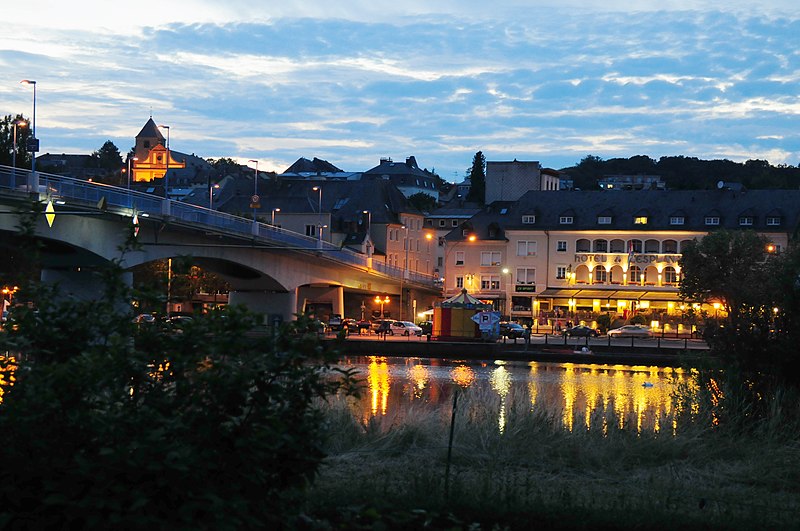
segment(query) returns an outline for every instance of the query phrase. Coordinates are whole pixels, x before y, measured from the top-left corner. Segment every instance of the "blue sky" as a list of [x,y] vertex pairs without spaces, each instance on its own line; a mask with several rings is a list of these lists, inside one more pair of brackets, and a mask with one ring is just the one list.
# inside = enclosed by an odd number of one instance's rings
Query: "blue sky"
[[608,158],[638,155],[767,160],[774,164],[800,164],[800,5],[795,1],[739,2],[662,1],[656,2],[588,1],[347,1],[313,0],[270,2],[192,0],[141,6],[94,0],[45,0],[2,7],[7,28],[0,36],[0,114],[32,113],[32,90],[19,80],[37,80],[37,132],[43,152],[90,153],[110,139],[125,153],[151,113],[156,123],[170,125],[171,148],[201,156],[259,160],[259,168],[282,171],[299,157],[320,157],[347,171],[364,171],[378,164],[381,156],[401,160],[410,155],[449,181],[461,180],[478,149],[490,160],[536,160],[553,169],[572,165],[588,154]]

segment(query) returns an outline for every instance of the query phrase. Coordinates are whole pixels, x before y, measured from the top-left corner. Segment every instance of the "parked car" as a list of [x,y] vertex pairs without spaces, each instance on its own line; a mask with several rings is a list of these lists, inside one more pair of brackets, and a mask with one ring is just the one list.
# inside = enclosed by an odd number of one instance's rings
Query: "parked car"
[[563,331],[563,335],[570,337],[596,337],[600,335],[599,330],[583,325],[577,325],[567,329]]
[[342,324],[342,328],[346,328],[349,333],[357,333],[359,327],[358,323],[355,319],[349,318],[344,318]]
[[499,333],[501,337],[512,339],[523,338],[525,334],[525,329],[520,324],[511,322],[500,322],[499,325]]
[[343,320],[341,315],[337,314],[333,314],[329,319],[328,326],[331,331],[336,332],[342,329],[343,325]]
[[413,335],[420,336],[422,335],[422,328],[409,321],[393,321],[390,324],[389,332],[388,330],[389,335],[393,335],[397,334],[409,336],[413,334]]
[[654,336],[648,327],[640,325],[624,325],[624,326],[607,331],[609,337],[624,337],[647,338]]
[[133,319],[133,323],[142,325],[147,324],[152,324],[156,323],[156,317],[151,314],[147,313],[143,313],[138,315]]
[[432,333],[432,329],[433,325],[432,321],[423,321],[419,323],[418,324],[418,325],[422,330],[423,335],[427,335]]
[[379,319],[381,320],[376,320],[372,322],[372,330],[378,333],[389,332],[391,323],[395,321],[391,319]]

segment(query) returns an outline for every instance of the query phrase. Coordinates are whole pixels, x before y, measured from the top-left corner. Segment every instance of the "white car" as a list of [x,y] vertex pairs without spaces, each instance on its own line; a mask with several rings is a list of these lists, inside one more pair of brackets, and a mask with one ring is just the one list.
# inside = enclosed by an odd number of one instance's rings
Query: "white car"
[[645,338],[649,338],[653,336],[652,331],[647,327],[639,325],[624,325],[624,326],[614,329],[608,331],[608,337],[624,337]]
[[412,334],[418,336],[422,336],[422,329],[418,326],[411,322],[407,321],[395,321],[391,323],[388,333],[391,335],[397,334],[406,335],[410,336]]

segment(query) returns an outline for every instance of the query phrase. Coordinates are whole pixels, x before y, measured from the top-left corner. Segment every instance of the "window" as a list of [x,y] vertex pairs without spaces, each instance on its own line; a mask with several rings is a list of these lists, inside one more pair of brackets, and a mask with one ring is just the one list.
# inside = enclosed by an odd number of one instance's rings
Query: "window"
[[634,224],[643,225],[648,223],[648,217],[646,216],[637,216],[635,217],[634,218]]
[[573,224],[573,217],[571,216],[561,216],[559,219],[559,223],[562,224]]
[[459,288],[463,288],[464,286],[464,277],[462,276],[457,276],[456,279],[456,287]]
[[743,216],[739,218],[739,225],[742,226],[752,226],[753,224],[753,217],[749,216]]
[[567,250],[567,241],[557,241],[556,250],[558,252],[566,252]]
[[710,226],[719,225],[720,223],[720,218],[716,216],[709,216],[705,217],[705,225]]
[[676,269],[671,266],[667,266],[664,270],[664,279],[665,283],[670,284],[675,284],[678,282]]
[[455,220],[451,220],[451,225],[452,227],[456,227],[458,224],[458,220],[457,220],[453,219]]
[[677,254],[678,250],[678,245],[677,241],[673,240],[665,240],[662,242],[663,252],[666,253],[673,254]]
[[537,241],[517,241],[517,256],[535,256],[537,251]]
[[516,268],[516,284],[535,284],[535,268]]
[[779,226],[781,223],[781,218],[779,217],[767,217],[766,220],[766,225],[771,226]]
[[537,218],[533,215],[524,215],[526,216],[522,216],[522,223],[525,224],[535,224],[535,219]]
[[629,269],[630,282],[639,283],[642,278],[642,274],[641,269],[637,266],[631,266]]
[[481,254],[481,266],[497,266],[501,264],[501,251],[482,251]]
[[643,249],[643,242],[640,240],[629,240],[628,243],[628,251],[633,250],[634,253],[642,253]]
[[443,257],[439,256],[441,257],[437,257],[437,267],[441,268],[442,266],[443,268]]
[[439,226],[441,227],[445,227],[446,223],[446,221],[442,219],[443,220],[439,220]]
[[560,280],[566,279],[566,271],[567,267],[565,266],[557,266],[556,271],[556,279],[562,279]]
[[305,235],[308,236],[316,237],[317,235],[317,226],[312,224],[310,224],[305,225]]
[[480,282],[480,290],[500,290],[500,279],[499,275],[482,275]]
[[500,210],[500,214],[503,215],[507,214],[508,210],[507,208],[503,208]]
[[462,236],[467,237],[469,236],[469,230],[467,229],[462,229]]
[[682,216],[673,216],[671,217],[670,218],[670,225],[684,225],[686,219]]
[[594,240],[594,252],[603,253],[609,252],[608,251],[608,244],[607,240],[603,239],[597,239],[599,240]]
[[455,265],[458,266],[463,266],[464,264],[465,257],[465,253],[462,251],[456,251],[455,254]]
[[597,221],[598,224],[607,225],[607,224],[611,224],[612,220],[611,216],[598,216]]
[[150,148],[150,142],[149,140],[145,140],[143,144],[143,147],[146,148]]
[[607,280],[607,272],[604,267],[596,267],[594,270],[594,283],[605,283]]

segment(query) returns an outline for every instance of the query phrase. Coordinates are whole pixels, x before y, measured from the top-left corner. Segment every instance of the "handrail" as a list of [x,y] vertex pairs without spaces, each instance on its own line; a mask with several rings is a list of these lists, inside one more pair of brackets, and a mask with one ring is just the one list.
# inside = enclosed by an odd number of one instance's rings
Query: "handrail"
[[[288,230],[211,209],[124,188],[63,176],[0,165],[0,193],[8,191],[15,194],[39,193],[48,197],[66,199],[79,202],[85,207],[98,208],[99,201],[104,200],[105,208],[120,211],[125,214],[177,220],[183,223],[203,226],[210,229],[254,238],[267,243],[290,247],[300,251],[322,251],[325,258],[349,265],[368,268],[370,260],[364,255],[328,242]],[[388,276],[403,278],[403,269],[375,261],[371,265],[372,269]],[[405,272],[405,279],[429,286],[434,286],[434,276],[414,272]]]

